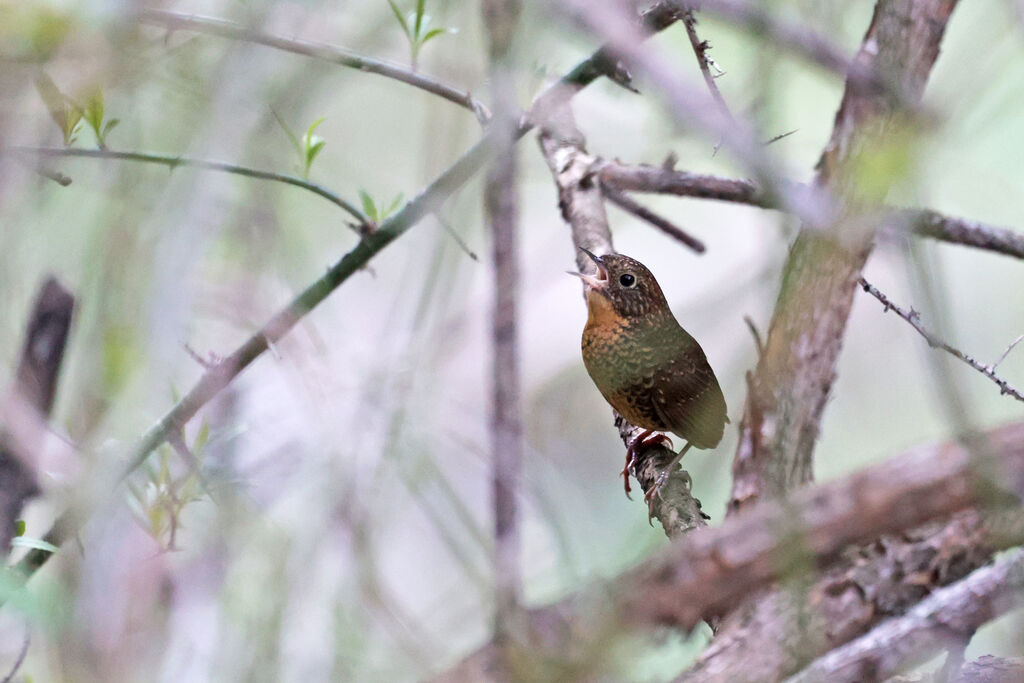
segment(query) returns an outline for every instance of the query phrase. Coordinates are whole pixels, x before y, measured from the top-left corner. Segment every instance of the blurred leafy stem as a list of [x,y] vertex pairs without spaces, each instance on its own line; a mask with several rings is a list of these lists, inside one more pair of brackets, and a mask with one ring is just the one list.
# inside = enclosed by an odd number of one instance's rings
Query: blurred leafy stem
[[417,0],[415,10],[407,15],[403,14],[393,0],[387,0],[409,43],[410,49],[411,67],[417,69],[419,52],[426,43],[434,38],[447,33],[453,34],[457,33],[459,29],[447,27],[429,28],[431,16],[425,13],[425,0]]
[[210,438],[210,426],[205,420],[197,433],[191,448],[187,452],[193,460],[187,463],[188,471],[180,476],[175,476],[172,465],[174,450],[168,444],[160,448],[155,462],[147,463],[143,468],[147,479],[142,486],[129,482],[127,487],[130,493],[129,506],[139,525],[167,550],[174,550],[177,532],[181,526],[180,517],[186,506],[202,499],[204,486],[201,476],[204,449]]
[[299,159],[299,164],[297,168],[303,178],[308,180],[311,167],[314,161],[327,142],[315,134],[316,129],[326,118],[322,117],[315,120],[301,137],[296,134],[276,112],[272,110],[273,115],[288,137]]
[[62,132],[64,145],[69,146],[75,142],[80,129],[83,116],[83,110],[58,88],[51,78],[44,72],[40,70],[34,83],[52,118]]
[[364,190],[360,190],[359,195],[361,200],[364,213],[375,223],[379,223],[385,220],[396,211],[404,199],[404,195],[400,193],[394,197],[390,203],[385,206],[384,204],[377,205],[372,197]]

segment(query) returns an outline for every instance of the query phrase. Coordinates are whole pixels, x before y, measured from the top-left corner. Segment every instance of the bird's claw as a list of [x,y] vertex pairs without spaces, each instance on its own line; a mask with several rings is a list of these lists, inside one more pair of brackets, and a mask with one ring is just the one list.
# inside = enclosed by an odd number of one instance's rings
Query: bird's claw
[[624,482],[624,491],[628,499],[632,500],[629,479],[632,469],[636,464],[639,453],[655,444],[660,444],[670,449],[675,448],[671,438],[664,434],[659,433],[655,433],[651,430],[645,430],[632,441],[627,448],[626,453],[626,460],[624,468],[620,474],[623,478]]

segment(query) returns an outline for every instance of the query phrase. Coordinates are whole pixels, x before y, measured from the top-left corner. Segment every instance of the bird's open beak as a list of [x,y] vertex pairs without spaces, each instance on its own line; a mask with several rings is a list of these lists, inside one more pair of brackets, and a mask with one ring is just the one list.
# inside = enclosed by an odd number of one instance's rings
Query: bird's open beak
[[590,288],[597,289],[603,289],[607,286],[608,280],[608,272],[602,260],[602,258],[585,249],[581,248],[579,249],[593,260],[597,269],[597,274],[587,274],[568,271],[568,274],[578,277]]

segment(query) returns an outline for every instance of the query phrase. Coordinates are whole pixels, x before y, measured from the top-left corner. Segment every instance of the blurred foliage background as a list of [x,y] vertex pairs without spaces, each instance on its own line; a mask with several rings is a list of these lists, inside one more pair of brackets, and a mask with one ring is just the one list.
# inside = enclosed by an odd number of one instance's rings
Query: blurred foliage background
[[[203,372],[188,352],[225,355],[358,240],[338,207],[298,188],[219,173],[111,160],[51,158],[44,166],[74,180],[65,188],[42,176],[23,157],[0,157],[0,367],[13,368],[33,292],[46,273],[55,273],[80,300],[53,422],[76,446],[78,459],[47,472],[46,494],[27,510],[27,536],[39,537],[69,500],[90,500],[93,522],[2,613],[1,661],[14,661],[28,627],[33,641],[21,673],[33,680],[408,680],[440,670],[487,637],[489,625],[488,330],[490,269],[464,251],[487,254],[478,179],[345,284],[193,421],[185,436],[202,464],[196,474],[165,445],[112,501],[101,486],[130,446]],[[301,176],[305,166],[280,122],[301,137],[313,123],[322,144],[308,177],[360,207],[368,196],[378,210],[412,196],[481,135],[471,113],[402,83],[257,45],[138,24],[132,1],[5,2],[0,5],[0,145],[63,146],[65,137],[36,86],[40,72],[75,103],[102,96],[108,148],[216,160]],[[527,447],[523,491],[525,593],[531,603],[546,602],[634,564],[667,540],[647,523],[645,505],[624,499],[617,475],[623,454],[608,411],[579,362],[579,336],[586,316],[577,281],[564,274],[574,257],[549,174],[532,135],[521,143],[522,339]],[[918,133],[889,200],[1007,226],[1023,226],[1024,34],[1007,1],[976,0],[957,9],[925,97],[932,125]],[[947,438],[957,419],[990,426],[1021,415],[1019,407],[978,374],[939,358],[905,323],[859,294],[816,457],[819,480],[834,477],[923,441]],[[734,425],[742,412],[745,372],[756,360],[744,315],[766,330],[794,222],[774,212],[699,200],[645,197],[644,202],[707,241],[708,253],[698,257],[626,214],[610,209],[618,250],[643,260],[657,275],[679,320],[700,340],[723,384]],[[1008,258],[894,236],[884,238],[865,275],[895,300],[922,310],[926,323],[964,351],[992,363],[1024,329],[1024,270]],[[698,27],[725,73],[717,81],[733,111],[754,121],[765,137],[796,131],[769,148],[800,181],[810,179],[843,91],[840,79],[749,33],[708,18]],[[706,140],[675,127],[656,97],[634,95],[601,80],[573,100],[578,122],[594,155],[655,164],[674,151],[685,170],[743,177],[745,170]],[[386,1],[227,0],[177,3],[166,8],[229,19],[278,35],[346,46],[367,55],[409,64],[410,42]],[[476,2],[427,0],[432,26],[458,29],[432,38],[418,52],[418,69],[485,97],[486,51]],[[533,2],[521,23],[516,55],[521,104],[589,53],[595,44]],[[870,19],[872,1],[772,3],[783,17],[826,35],[852,55]],[[622,645],[616,679],[656,681],[679,670],[706,642],[700,634]],[[712,523],[723,517],[735,430],[716,451],[692,453],[685,462]],[[696,83],[696,62],[681,25],[655,39]],[[1007,621],[989,628],[984,653],[1019,650],[1019,629]],[[1017,350],[999,368],[1012,383],[1024,384],[1024,351]],[[939,373],[949,373],[967,411],[954,414]],[[98,136],[83,121],[71,146],[95,149]]]

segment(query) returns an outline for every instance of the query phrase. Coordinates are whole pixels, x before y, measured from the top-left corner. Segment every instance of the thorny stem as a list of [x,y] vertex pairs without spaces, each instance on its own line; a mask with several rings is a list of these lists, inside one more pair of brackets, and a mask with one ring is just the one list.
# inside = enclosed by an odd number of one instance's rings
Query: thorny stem
[[1017,339],[1007,350],[996,364],[990,366],[982,364],[973,358],[948,344],[926,329],[920,321],[920,313],[912,308],[908,311],[893,302],[882,292],[861,277],[858,282],[864,291],[872,295],[882,303],[886,312],[891,310],[911,325],[927,342],[933,348],[937,348],[947,352],[987,377],[999,387],[1001,395],[1009,395],[1020,401],[1024,402],[1024,396],[1006,381],[995,374],[995,367],[1021,338]]

